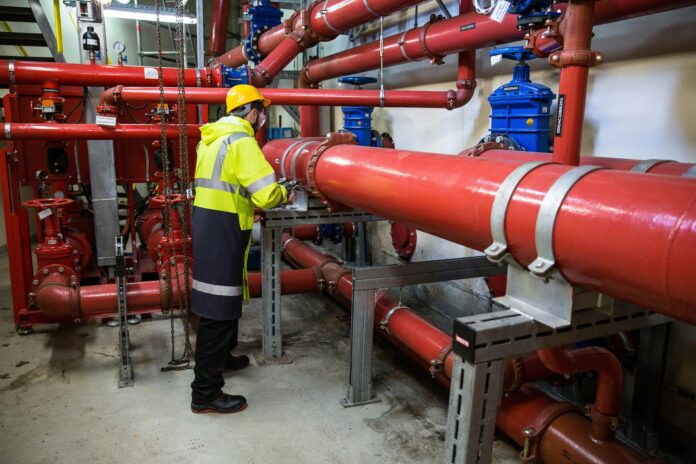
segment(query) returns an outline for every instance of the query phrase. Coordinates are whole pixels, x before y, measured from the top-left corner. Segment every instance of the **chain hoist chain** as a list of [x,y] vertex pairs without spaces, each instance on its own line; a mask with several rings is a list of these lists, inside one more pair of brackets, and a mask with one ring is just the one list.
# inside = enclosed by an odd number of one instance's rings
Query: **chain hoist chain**
[[[155,4],[156,10],[156,36],[158,56],[158,70],[160,99],[158,111],[160,116],[161,130],[161,146],[163,170],[164,198],[164,205],[162,212],[165,231],[167,263],[162,263],[166,274],[168,297],[168,301],[172,302],[172,266],[174,270],[179,298],[179,306],[181,311],[182,307],[180,284],[181,286],[177,263],[173,259],[172,232],[172,210],[171,197],[173,193],[170,168],[170,160],[167,142],[167,112],[164,99],[164,84],[162,60],[162,52],[160,22],[160,10],[162,0],[156,0]],[[168,365],[162,368],[163,371],[187,369],[190,367],[188,358],[176,359],[175,346],[174,312],[172,307],[169,308],[170,320],[171,352],[171,359]]]
[[183,19],[184,11],[184,0],[176,0],[176,45],[175,43],[177,66],[177,108],[180,164],[183,199],[183,206],[182,231],[184,239],[184,270],[185,306],[183,312],[183,319],[185,339],[183,358],[193,356],[193,351],[189,336],[189,321],[191,296],[190,281],[190,253],[188,240],[190,236],[191,214],[191,203],[193,196],[189,168],[187,127],[185,93],[185,69],[186,65],[184,53],[185,45],[185,35]]

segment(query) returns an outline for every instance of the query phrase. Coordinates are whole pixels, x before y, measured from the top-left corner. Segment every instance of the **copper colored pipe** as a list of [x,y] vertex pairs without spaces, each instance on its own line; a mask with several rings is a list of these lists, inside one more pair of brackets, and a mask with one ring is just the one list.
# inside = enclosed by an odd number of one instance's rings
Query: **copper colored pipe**
[[529,462],[552,464],[562,463],[587,464],[656,464],[660,461],[653,460],[640,454],[617,440],[603,441],[595,441],[590,434],[591,424],[572,405],[557,402],[537,390],[527,386],[504,397],[499,407],[496,423],[499,430],[512,439],[521,447],[525,446],[525,429],[533,429],[534,437],[530,446]]
[[592,423],[592,437],[598,440],[609,440],[614,438],[618,417],[620,416],[623,375],[620,362],[609,350],[599,347],[586,347],[577,349],[557,348],[551,348],[538,351],[539,358],[547,368],[556,373],[569,375],[596,370],[598,374],[595,401],[591,411]]

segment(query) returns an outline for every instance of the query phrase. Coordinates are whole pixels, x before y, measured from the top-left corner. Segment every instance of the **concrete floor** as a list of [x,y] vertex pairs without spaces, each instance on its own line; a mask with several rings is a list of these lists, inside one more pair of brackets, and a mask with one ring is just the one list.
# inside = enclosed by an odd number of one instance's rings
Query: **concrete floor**
[[[448,393],[382,341],[375,342],[374,389],[382,402],[344,410],[338,402],[345,394],[348,366],[349,322],[344,311],[320,295],[286,296],[283,317],[284,345],[292,364],[259,366],[253,360],[250,368],[227,377],[226,392],[246,395],[250,407],[239,415],[194,415],[189,410],[191,371],[161,373],[160,369],[169,359],[169,320],[161,315],[131,327],[136,384],[131,388],[117,389],[117,331],[99,323],[39,327],[31,336],[18,336],[13,326],[7,257],[1,256],[0,269],[0,463],[169,463],[176,462],[199,463],[441,463],[442,457]],[[260,300],[256,300],[244,310],[238,352],[254,353],[260,349]],[[499,440],[495,444],[495,463],[519,463],[516,449]],[[181,332],[181,323],[176,321],[177,334]]]

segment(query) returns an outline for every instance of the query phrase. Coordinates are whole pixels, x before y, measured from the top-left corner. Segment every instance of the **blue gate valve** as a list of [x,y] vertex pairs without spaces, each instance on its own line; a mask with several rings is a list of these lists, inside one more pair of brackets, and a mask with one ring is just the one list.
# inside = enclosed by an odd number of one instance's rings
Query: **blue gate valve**
[[[342,109],[344,116],[344,129],[356,135],[358,145],[365,146],[379,146],[379,137],[373,137],[371,122],[371,116],[374,108],[369,106],[344,106]],[[376,78],[364,76],[345,76],[338,79],[338,83],[352,85],[359,89],[364,85],[378,82]]]
[[549,126],[551,115],[551,108],[555,95],[548,87],[530,81],[530,69],[526,61],[534,59],[536,55],[522,47],[506,47],[494,49],[489,52],[490,57],[499,55],[505,58],[517,61],[513,74],[512,81],[496,89],[488,98],[491,108],[491,138],[495,140],[499,136],[506,136],[513,140],[512,146],[528,151],[539,152],[547,152],[549,148]]
[[243,42],[245,56],[256,65],[261,61],[263,57],[258,48],[258,42],[260,35],[274,27],[280,25],[283,14],[281,10],[271,5],[269,0],[263,0],[259,2],[254,2],[254,5],[247,12],[250,17],[250,33]]

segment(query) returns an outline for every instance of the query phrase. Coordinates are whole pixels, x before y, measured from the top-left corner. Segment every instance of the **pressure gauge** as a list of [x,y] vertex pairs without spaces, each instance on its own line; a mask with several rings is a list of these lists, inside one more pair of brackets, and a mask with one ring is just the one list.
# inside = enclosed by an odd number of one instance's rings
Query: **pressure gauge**
[[113,45],[113,48],[116,53],[120,54],[124,52],[125,52],[126,48],[124,43],[120,41],[116,41]]
[[487,15],[491,13],[495,7],[496,3],[498,3],[498,0],[472,0],[474,8],[478,13]]

